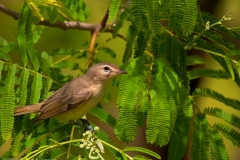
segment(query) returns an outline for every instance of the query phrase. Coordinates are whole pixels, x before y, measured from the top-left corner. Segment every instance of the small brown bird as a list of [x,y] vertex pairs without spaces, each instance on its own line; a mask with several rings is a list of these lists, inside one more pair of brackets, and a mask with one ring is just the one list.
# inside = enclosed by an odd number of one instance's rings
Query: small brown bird
[[111,80],[116,76],[120,74],[125,74],[128,72],[120,70],[117,66],[111,63],[104,62],[96,64],[88,69],[87,73],[69,82],[55,92],[48,98],[42,102],[36,104],[20,107],[15,108],[14,112],[14,116],[30,113],[37,113],[41,114],[33,121],[36,122],[48,118],[54,117],[58,120],[63,122],[80,119],[83,116],[95,106],[103,97],[106,90],[107,86]]

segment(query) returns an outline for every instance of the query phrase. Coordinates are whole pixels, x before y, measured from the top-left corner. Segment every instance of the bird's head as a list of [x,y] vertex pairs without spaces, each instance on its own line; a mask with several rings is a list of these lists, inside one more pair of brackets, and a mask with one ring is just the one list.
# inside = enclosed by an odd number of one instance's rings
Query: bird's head
[[89,68],[86,74],[92,78],[94,80],[99,81],[103,81],[113,79],[111,78],[118,76],[116,75],[125,74],[128,72],[121,70],[120,69],[120,68],[113,64],[108,62],[102,62],[97,64],[96,64]]

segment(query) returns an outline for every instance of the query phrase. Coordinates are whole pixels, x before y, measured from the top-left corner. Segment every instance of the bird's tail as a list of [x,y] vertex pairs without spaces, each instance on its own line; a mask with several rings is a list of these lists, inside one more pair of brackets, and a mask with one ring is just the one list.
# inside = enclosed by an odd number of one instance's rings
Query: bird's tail
[[25,114],[30,113],[35,113],[39,112],[41,107],[43,103],[39,103],[37,104],[31,105],[20,107],[14,108],[14,116]]

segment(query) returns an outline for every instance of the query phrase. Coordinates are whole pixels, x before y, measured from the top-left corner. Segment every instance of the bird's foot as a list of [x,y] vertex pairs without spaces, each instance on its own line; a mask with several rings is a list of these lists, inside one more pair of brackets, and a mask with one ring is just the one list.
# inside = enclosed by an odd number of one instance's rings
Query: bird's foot
[[93,134],[94,130],[92,126],[91,126],[89,121],[85,119],[82,118],[78,120],[73,123],[73,124],[84,128],[84,131],[90,130]]

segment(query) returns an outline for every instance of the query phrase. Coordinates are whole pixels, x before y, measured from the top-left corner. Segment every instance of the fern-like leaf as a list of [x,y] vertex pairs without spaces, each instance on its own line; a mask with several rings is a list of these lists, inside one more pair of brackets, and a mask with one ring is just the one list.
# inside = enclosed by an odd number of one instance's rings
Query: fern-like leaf
[[233,80],[235,80],[235,76],[234,73],[230,60],[226,55],[224,59],[227,65],[229,71]]
[[14,119],[13,115],[15,103],[15,98],[14,87],[15,81],[16,65],[13,65],[10,69],[8,73],[6,83],[3,89],[3,92],[1,100],[1,108],[0,112],[1,124],[1,135],[3,139],[3,140],[7,140],[10,136],[11,135],[11,131],[13,128]]
[[151,46],[152,52],[155,58],[164,57],[165,55],[166,49],[166,45],[165,40],[167,36],[167,34],[166,29],[162,27],[158,35],[154,35],[151,41]]
[[196,22],[197,14],[197,10],[196,3],[197,5],[197,0],[185,0],[184,14],[183,17],[183,34],[186,36],[190,35],[192,32],[194,28]]
[[126,38],[127,43],[126,41],[126,46],[123,57],[122,62],[124,63],[128,61],[131,57],[132,51],[132,46],[134,42],[136,35],[137,37],[137,32],[136,28],[132,25],[130,25],[128,29],[127,35]]
[[7,62],[11,62],[11,58],[8,53],[10,51],[16,48],[16,43],[15,42],[11,42],[7,44],[0,48],[0,59],[6,61]]
[[214,160],[229,160],[229,157],[225,146],[221,135],[217,129],[213,128],[212,127],[209,131],[210,142],[211,154],[211,158]]
[[189,71],[188,70],[188,75],[190,80],[203,77],[205,76],[213,78],[222,79],[227,79],[231,78],[229,74],[224,70],[215,70],[211,69],[199,68],[195,68],[197,69],[193,69]]
[[23,128],[23,123],[22,119],[23,117],[21,116],[19,116],[15,118],[14,123],[14,128],[12,134],[11,152],[13,156],[16,156],[18,154],[20,147],[21,143],[20,142],[22,138]]
[[131,3],[130,8],[131,6],[131,12],[133,16],[133,23],[136,28],[136,29],[140,31],[140,30],[144,31],[148,29],[148,22],[146,14],[147,14],[147,0],[140,0],[142,1],[136,0],[132,0],[130,1]]
[[214,124],[214,127],[220,131],[226,138],[230,140],[233,144],[238,146],[239,148],[240,144],[240,134],[237,130],[233,129],[230,127],[224,124],[216,123],[218,124]]
[[39,102],[41,92],[42,86],[42,75],[38,73],[37,73],[34,77],[31,87],[31,93],[30,100],[30,104],[35,104]]
[[135,151],[147,154],[152,156],[158,159],[161,159],[161,157],[156,153],[152,151],[145,148],[133,146],[130,146],[125,148],[124,147],[123,151]]
[[[163,125],[163,122],[161,123],[160,124],[161,120],[165,120],[162,118],[165,116],[164,113],[168,113],[168,117],[169,115],[169,113],[166,108],[160,107],[160,103],[155,91],[153,90],[150,91],[151,102],[151,106],[149,110],[148,111],[147,115],[146,130],[146,134],[147,142],[150,143],[154,143],[157,139],[158,134],[159,134],[160,130],[159,128],[164,126],[160,126]],[[168,122],[167,124],[169,124]],[[162,145],[161,143],[160,145]],[[163,110],[165,111],[162,111]]]
[[209,159],[210,154],[209,151],[209,143],[208,126],[208,122],[206,117],[205,114],[199,113],[197,115],[194,120],[194,128],[192,136],[192,144],[191,155],[192,159],[201,160],[205,160]]
[[28,61],[26,46],[26,32],[25,27],[27,20],[28,15],[30,10],[29,9],[29,8],[26,2],[24,3],[23,4],[23,5],[21,9],[21,12],[18,23],[17,36],[17,40],[19,49],[19,53],[21,57],[23,64],[24,68],[25,66],[26,68]]
[[205,97],[209,97],[219,101],[225,104],[226,105],[238,110],[240,110],[240,101],[236,100],[237,99],[227,98],[221,94],[215,91],[208,88],[198,88],[191,94],[195,97],[200,96]]
[[128,8],[125,8],[120,14],[117,18],[115,24],[115,26],[112,26],[113,30],[113,38],[116,38],[117,36],[118,31],[120,30],[125,22],[130,16],[130,12]]
[[116,124],[116,119],[110,114],[101,108],[99,107],[94,107],[90,112],[90,114],[94,115],[96,117],[102,121],[108,124],[112,127],[114,128]]
[[186,101],[185,99],[184,105],[181,109],[179,114],[178,115],[175,126],[173,132],[173,133],[171,136],[169,148],[168,159],[171,160],[181,160],[185,152],[187,146],[189,130],[190,130],[190,121],[193,113],[192,104],[193,102],[189,97]]
[[19,106],[24,106],[26,104],[27,94],[27,86],[29,75],[29,70],[25,69],[21,72],[21,76],[20,89],[20,95]]
[[26,38],[26,42],[27,52],[30,59],[34,67],[35,71],[38,71],[39,69],[39,61],[37,56],[36,51],[34,47],[33,41],[32,24],[32,13],[30,10],[27,17],[27,20],[25,28]]
[[219,108],[206,108],[204,109],[204,113],[206,113],[206,114],[220,118],[224,120],[233,126],[234,126],[240,129],[240,118],[237,116],[233,114],[231,114]]
[[181,45],[177,38],[176,37],[168,36],[166,42],[167,50],[166,55],[167,59],[171,64],[171,65],[175,70],[177,72],[179,67],[179,63],[180,51]]
[[161,1],[157,0],[147,0],[147,15],[148,23],[154,34],[158,34],[159,33],[161,28],[160,21],[160,17],[158,11],[159,13],[159,1],[161,4]]
[[0,82],[2,78],[2,72],[4,64],[4,62],[2,61],[0,61]]
[[184,1],[182,0],[171,0],[169,1],[170,7],[170,11],[171,11],[169,19],[169,27],[172,31],[176,31],[176,32],[180,30],[182,25],[183,16],[184,8]]
[[196,65],[203,64],[205,63],[203,58],[199,56],[194,55],[192,56],[188,56],[187,59],[187,64],[188,66],[192,65]]
[[[135,139],[137,128],[137,122],[136,118],[137,110],[138,103],[137,105],[138,100],[137,98],[138,94],[141,90],[141,86],[145,86],[146,84],[144,83],[145,79],[143,70],[145,70],[145,66],[144,65],[147,59],[142,56],[138,58],[137,58],[130,62],[126,69],[124,69],[128,71],[128,74],[123,76],[120,83],[119,87],[120,91],[118,97],[117,103],[120,110],[119,118],[117,122],[117,124],[115,128],[115,132],[119,138],[125,141],[131,141]],[[129,97],[133,97],[130,100]],[[127,122],[131,121],[131,123]]]
[[138,57],[144,54],[145,48],[146,50],[148,39],[149,41],[150,35],[151,35],[149,31],[143,32],[144,31],[139,31],[137,35],[137,40],[135,44],[135,50],[134,57]]
[[57,19],[57,13],[58,15],[57,8],[58,7],[50,6],[46,8],[49,19],[49,21],[51,25],[55,23]]
[[109,8],[109,19],[111,22],[114,21],[118,13],[120,5],[121,5],[121,0],[111,0]]

